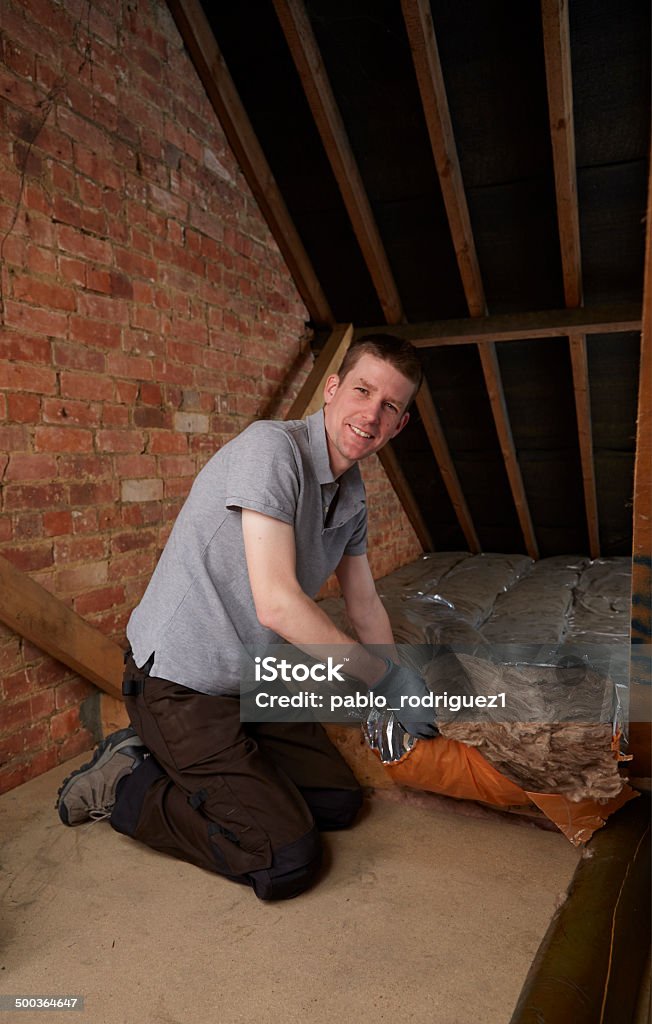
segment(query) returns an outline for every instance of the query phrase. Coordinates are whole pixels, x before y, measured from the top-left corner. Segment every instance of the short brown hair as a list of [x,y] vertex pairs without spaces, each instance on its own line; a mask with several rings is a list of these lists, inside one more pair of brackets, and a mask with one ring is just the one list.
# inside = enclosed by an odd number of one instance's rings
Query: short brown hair
[[363,355],[369,354],[387,362],[414,384],[414,397],[420,388],[423,377],[423,369],[417,353],[417,349],[409,342],[393,335],[381,333],[363,336],[352,343],[348,349],[337,373],[341,380],[352,370]]

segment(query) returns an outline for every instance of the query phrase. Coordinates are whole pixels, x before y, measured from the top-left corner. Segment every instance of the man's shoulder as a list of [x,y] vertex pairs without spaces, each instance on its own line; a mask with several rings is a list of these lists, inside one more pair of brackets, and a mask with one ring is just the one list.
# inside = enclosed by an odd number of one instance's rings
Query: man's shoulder
[[307,434],[306,422],[299,420],[288,421],[270,420],[257,420],[248,425],[239,435],[230,442],[231,445],[235,444],[241,448],[259,449],[261,445],[265,448],[279,449],[279,447],[293,447],[300,446],[303,437]]

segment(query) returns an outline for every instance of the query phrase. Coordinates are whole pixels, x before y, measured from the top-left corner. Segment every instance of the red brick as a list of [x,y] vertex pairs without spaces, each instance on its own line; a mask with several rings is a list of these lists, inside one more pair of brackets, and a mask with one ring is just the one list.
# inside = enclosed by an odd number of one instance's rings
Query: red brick
[[50,721],[50,732],[52,739],[56,741],[64,739],[72,733],[77,732],[80,727],[79,711],[79,707],[73,707],[53,715]]
[[75,143],[74,150],[74,158],[77,168],[93,180],[111,189],[120,190],[123,185],[124,172],[120,166],[108,159],[99,156],[90,149],[79,143]]
[[[72,398],[86,398],[91,401],[110,401],[114,398],[115,384],[109,377],[100,375],[70,372],[61,372],[60,379],[60,387],[62,396]],[[104,355],[101,360],[104,362]]]
[[112,608],[125,602],[125,594],[123,586],[113,585],[113,586],[91,591],[74,599],[74,609],[79,615],[84,616]]
[[116,392],[116,400],[121,403],[130,406],[134,405],[138,396],[139,387],[138,383],[131,381],[118,380],[115,382]]
[[20,393],[7,394],[7,402],[8,418],[16,422],[25,423],[33,423],[38,421],[40,417],[41,400],[37,395],[33,395]]
[[72,427],[51,427],[37,427],[35,431],[35,447],[37,451],[70,452],[76,452],[93,451],[93,436],[91,431]]
[[109,504],[116,500],[117,496],[116,492],[117,488],[112,483],[90,484],[92,483],[76,484],[70,484],[70,505],[94,505]]
[[111,473],[110,461],[104,456],[92,454],[73,454],[61,454],[57,461],[59,477],[63,479],[76,479],[87,480],[91,478],[99,478],[106,479]]
[[102,411],[102,425],[106,427],[128,428],[129,424],[129,408],[119,405],[112,405],[104,404]]
[[56,375],[53,371],[25,364],[0,362],[0,388],[16,391],[24,391],[45,394],[54,394],[56,390]]
[[20,541],[37,540],[41,538],[43,534],[42,525],[42,518],[40,514],[32,512],[27,514],[20,514],[13,518],[13,537],[14,541]]
[[81,590],[86,590],[104,584],[108,577],[108,566],[106,561],[92,563],[70,568],[60,569],[56,575],[57,587],[60,592],[76,594]]
[[21,299],[36,305],[57,309],[71,311],[76,309],[76,300],[75,293],[72,289],[59,285],[49,283],[30,277],[14,278],[12,293],[14,298]]
[[53,564],[52,548],[50,544],[43,544],[36,546],[22,547],[14,546],[4,551],[4,556],[17,568],[24,572],[29,572],[49,567]]
[[[123,328],[120,323],[116,323],[99,320],[88,319],[84,316],[71,316],[69,336],[71,340],[102,349],[118,349],[121,344]],[[101,355],[97,352],[96,356]]]
[[164,432],[152,432],[147,451],[153,454],[186,454],[188,450],[188,443],[186,435],[176,434],[171,434]]
[[94,427],[98,426],[100,422],[100,409],[98,405],[80,401],[56,399],[43,399],[43,422],[48,423],[59,423],[74,424],[79,426]]
[[55,706],[57,710],[66,708],[73,704],[79,704],[93,693],[93,688],[92,684],[85,680],[80,678],[73,678],[57,686],[55,690]]
[[140,379],[151,379],[153,375],[153,368],[151,359],[142,357],[125,355],[121,353],[111,353],[108,357],[107,368],[109,373],[116,376],[129,377]]
[[99,263],[109,264],[111,261],[112,251],[109,243],[100,239],[92,237],[72,227],[65,225],[58,225],[58,239],[60,248],[84,259]]
[[89,537],[83,535],[79,537],[71,537],[67,536],[54,540],[54,560],[58,563],[85,562],[93,560],[97,561],[105,557],[108,552],[108,539],[101,537]]
[[130,477],[153,477],[156,473],[156,458],[152,455],[134,454],[136,455],[126,455],[116,456],[115,461],[115,470],[119,478]]
[[66,737],[55,750],[60,764],[88,750],[94,746],[94,739],[91,733],[87,729],[83,729],[70,736]]
[[15,424],[0,427],[0,450],[9,451],[18,451],[27,449],[29,445],[29,433],[27,427]]
[[48,536],[55,536],[65,534],[72,532],[72,516],[71,511],[65,510],[45,512],[43,515],[43,525],[44,533]]
[[94,508],[87,508],[83,510],[75,509],[72,514],[73,526],[73,532],[76,534],[91,533],[95,533],[102,528],[98,511]]
[[51,343],[46,339],[14,332],[5,331],[0,337],[0,358],[15,361],[27,362],[31,364],[38,363],[49,365],[51,361]]
[[25,509],[39,508],[43,509],[54,506],[65,504],[69,492],[66,487],[57,483],[50,483],[41,485],[5,486],[4,505],[5,510],[14,511]]
[[131,452],[142,451],[144,444],[144,438],[142,432],[138,431],[118,430],[97,430],[97,442],[98,450],[108,452]]

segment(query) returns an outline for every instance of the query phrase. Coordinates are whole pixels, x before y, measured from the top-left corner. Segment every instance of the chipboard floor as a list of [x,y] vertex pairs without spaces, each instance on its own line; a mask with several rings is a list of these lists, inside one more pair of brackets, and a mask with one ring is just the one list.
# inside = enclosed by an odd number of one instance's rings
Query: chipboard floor
[[372,796],[353,830],[325,836],[327,863],[319,886],[291,902],[263,904],[248,889],[149,850],[114,832],[106,821],[66,829],[60,822],[53,806],[60,781],[84,756],[0,797],[2,928],[0,939],[0,996],[75,996],[84,998],[83,1011],[0,1011],[0,1024],[63,1021],[97,1024],[282,1024],[358,1021],[362,1024],[408,1020],[415,1024],[507,1024],[531,962],[554,911],[566,891],[580,855],[561,835],[504,818],[466,816],[451,809],[428,809]]

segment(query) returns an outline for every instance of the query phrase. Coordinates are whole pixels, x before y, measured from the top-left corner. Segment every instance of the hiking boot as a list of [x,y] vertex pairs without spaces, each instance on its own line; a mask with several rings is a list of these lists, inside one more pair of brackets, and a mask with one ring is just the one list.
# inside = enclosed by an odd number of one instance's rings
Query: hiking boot
[[89,763],[82,766],[65,779],[59,791],[56,805],[62,822],[67,825],[75,825],[90,819],[100,820],[109,816],[115,803],[118,782],[135,769],[150,753],[132,728],[128,727],[111,734],[100,744]]

